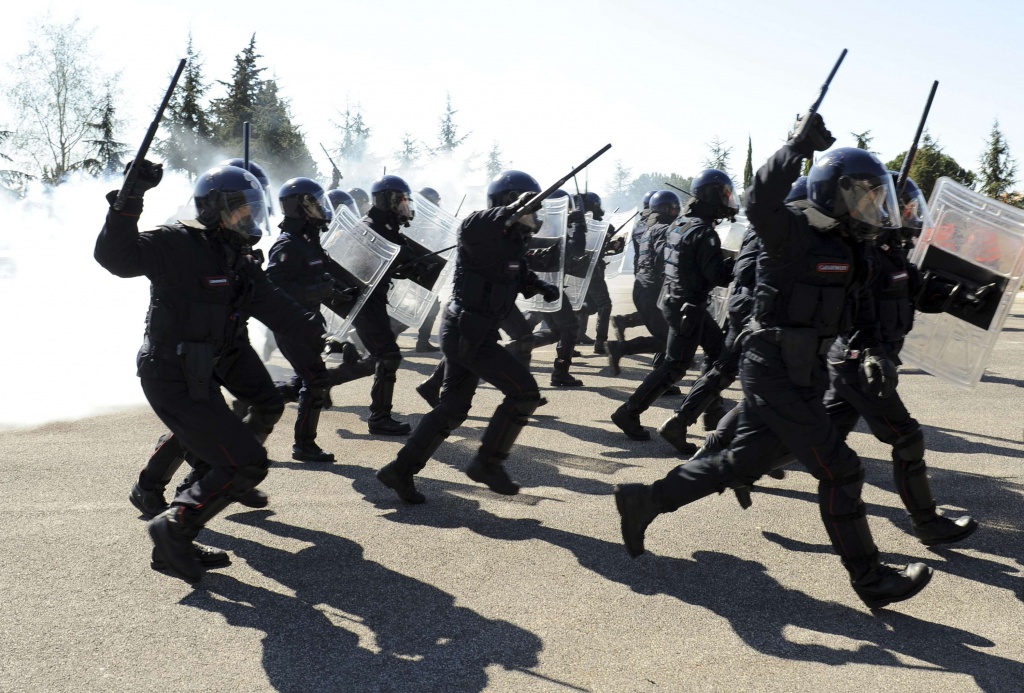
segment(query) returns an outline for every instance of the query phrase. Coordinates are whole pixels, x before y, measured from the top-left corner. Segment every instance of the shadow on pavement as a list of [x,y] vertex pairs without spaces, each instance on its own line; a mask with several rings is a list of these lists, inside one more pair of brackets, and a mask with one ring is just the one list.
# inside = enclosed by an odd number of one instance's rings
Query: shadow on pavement
[[285,691],[323,690],[344,691],[425,690],[472,692],[485,690],[488,683],[487,668],[496,665],[538,676],[526,670],[537,665],[543,643],[536,635],[505,621],[489,619],[456,604],[453,595],[365,559],[361,545],[344,538],[275,521],[268,510],[233,515],[227,519],[311,545],[294,553],[216,532],[204,532],[204,541],[231,551],[256,570],[294,592],[294,596],[244,583],[228,575],[210,572],[200,587],[181,601],[185,605],[223,615],[230,625],[264,631],[262,664],[274,689]]

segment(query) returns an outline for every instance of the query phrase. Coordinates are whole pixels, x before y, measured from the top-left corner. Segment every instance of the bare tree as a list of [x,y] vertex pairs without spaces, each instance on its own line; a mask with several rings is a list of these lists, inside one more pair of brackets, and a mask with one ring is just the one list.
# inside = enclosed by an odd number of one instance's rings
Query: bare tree
[[66,24],[53,23],[46,19],[40,21],[26,52],[18,56],[9,67],[9,73],[15,77],[6,90],[16,116],[15,134],[12,139],[13,151],[25,159],[26,168],[45,182],[56,184],[61,182],[67,174],[87,167],[93,157],[91,137],[95,132],[95,124],[102,121],[106,95],[103,85],[114,80],[101,74],[95,66],[91,50],[91,32],[82,31],[78,17]]

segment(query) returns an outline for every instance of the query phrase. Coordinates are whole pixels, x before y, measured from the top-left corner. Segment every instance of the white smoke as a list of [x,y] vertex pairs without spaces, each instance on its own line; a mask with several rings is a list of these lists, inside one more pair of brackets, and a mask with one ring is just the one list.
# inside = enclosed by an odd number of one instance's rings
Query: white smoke
[[[147,278],[121,279],[110,274],[93,260],[93,248],[107,211],[106,192],[120,186],[120,179],[106,180],[81,176],[55,188],[34,185],[20,201],[0,200],[0,258],[14,274],[0,271],[0,316],[4,331],[0,343],[0,382],[5,391],[0,403],[0,427],[27,426],[94,415],[146,402],[135,374],[135,356],[142,341],[149,286]],[[166,173],[160,186],[149,192],[139,228],[145,230],[166,222],[190,197],[192,185],[183,175]]]

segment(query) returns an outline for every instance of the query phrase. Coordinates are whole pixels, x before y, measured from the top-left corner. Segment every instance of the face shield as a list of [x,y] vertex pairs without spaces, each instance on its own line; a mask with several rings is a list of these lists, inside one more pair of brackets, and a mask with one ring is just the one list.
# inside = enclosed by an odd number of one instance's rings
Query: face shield
[[917,238],[923,229],[932,225],[926,202],[922,193],[915,187],[912,192],[908,187],[901,199],[901,219],[904,235]]
[[881,177],[855,178],[841,175],[838,181],[838,191],[850,220],[877,229],[876,235],[886,230],[893,230],[901,228],[901,215],[892,176],[887,174]]
[[298,203],[298,207],[305,218],[315,222],[320,221],[328,224],[333,218],[332,204],[326,194],[316,196],[309,194],[302,194]]
[[410,195],[402,192],[394,191],[390,191],[388,196],[389,198],[388,206],[390,211],[403,221],[406,222],[413,220],[415,216],[415,203]]
[[240,191],[222,193],[220,215],[220,225],[224,228],[239,234],[249,239],[257,239],[262,236],[269,225],[264,193],[261,189],[256,188]]

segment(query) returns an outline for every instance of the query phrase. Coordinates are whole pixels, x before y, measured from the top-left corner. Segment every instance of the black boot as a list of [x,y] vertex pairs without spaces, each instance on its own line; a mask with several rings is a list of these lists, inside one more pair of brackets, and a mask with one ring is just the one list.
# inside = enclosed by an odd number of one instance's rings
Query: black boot
[[550,380],[550,384],[555,387],[578,387],[583,385],[582,381],[574,377],[568,372],[570,363],[561,359],[556,359]]
[[292,460],[325,463],[335,461],[335,456],[331,453],[325,451],[316,444],[317,429],[321,412],[322,400],[312,395],[304,395],[300,400],[294,431],[295,437],[295,443],[292,448]]
[[165,511],[168,507],[163,493],[177,471],[185,461],[185,451],[177,438],[168,432],[159,438],[153,453],[130,492],[129,500],[147,520]]
[[640,421],[640,417],[638,413],[627,408],[627,404],[623,404],[612,414],[611,419],[627,436],[635,440],[645,441],[651,438],[650,432],[643,427]]
[[688,427],[685,421],[677,415],[666,420],[658,430],[659,434],[676,449],[679,454],[687,456],[691,456],[697,452],[698,446],[687,441],[687,431]]
[[624,342],[626,338],[625,331],[627,327],[627,322],[624,316],[615,315],[611,317],[611,322],[615,338],[619,343]]
[[382,375],[379,371],[378,365],[378,372],[371,389],[371,413],[368,423],[369,433],[376,435],[406,436],[411,432],[411,427],[408,423],[396,421],[391,415],[393,395],[395,382],[393,370],[390,374]]
[[435,346],[427,339],[421,339],[417,341],[415,348],[415,352],[420,353],[435,353],[440,351],[439,347]]
[[612,376],[618,376],[621,372],[620,361],[622,357],[621,341],[612,340],[606,343],[606,348],[609,367]]
[[400,498],[410,504],[423,504],[427,498],[415,488],[414,475],[404,471],[398,459],[386,465],[376,473],[376,477],[382,484],[395,491]]
[[246,507],[259,509],[269,506],[269,498],[267,494],[258,488],[253,488],[237,497],[235,501]]
[[[207,570],[227,566],[231,564],[230,556],[225,552],[198,545],[193,544],[195,556],[204,570]],[[167,562],[154,546],[151,559],[151,569],[158,571],[163,571],[168,570],[169,566]]]
[[167,510],[168,506],[164,496],[163,489],[157,490],[144,489],[138,480],[133,486],[130,492],[129,499],[132,504],[140,513],[144,518],[149,519]]
[[878,609],[893,603],[909,599],[916,595],[929,583],[933,569],[920,562],[912,563],[901,569],[879,563],[859,578],[851,581],[854,590],[864,603],[871,609]]
[[203,577],[204,569],[196,554],[196,548],[193,542],[196,532],[186,526],[182,516],[185,509],[181,507],[172,507],[149,521],[147,529],[154,543],[153,563],[159,562],[162,570],[166,570],[189,583],[196,583]]
[[503,465],[503,460],[496,456],[484,457],[482,452],[479,451],[465,471],[470,479],[486,485],[494,492],[503,495],[517,495],[521,487],[511,480]]
[[440,391],[442,387],[445,366],[443,359],[437,366],[431,376],[425,381],[415,387],[416,392],[425,400],[432,409],[439,405],[440,397]]
[[628,553],[631,557],[635,558],[645,553],[644,538],[646,529],[649,525],[661,512],[654,500],[650,487],[643,484],[624,484],[616,486],[614,492],[616,507],[620,516],[622,537]]
[[964,516],[954,519],[935,514],[934,518],[919,523],[916,519],[911,522],[914,535],[926,546],[954,543],[966,538],[973,534],[978,527],[978,523],[970,516]]
[[274,384],[277,391],[285,403],[293,403],[298,402],[301,385],[301,380],[298,384],[292,381],[276,381]]
[[594,346],[593,353],[599,355],[608,355],[608,351],[607,346],[608,342],[605,340],[598,340],[594,342]]
[[388,414],[383,416],[375,417],[371,417],[368,421],[368,428],[370,433],[376,435],[405,436],[411,432],[411,425],[405,422],[397,421]]
[[503,463],[508,457],[514,443],[527,423],[531,414],[545,401],[541,398],[525,400],[507,395],[494,413],[481,439],[481,447],[466,471],[467,476],[475,481],[486,484],[492,491],[504,495],[516,495],[520,489],[519,485],[512,481],[504,468]]

